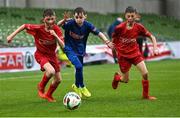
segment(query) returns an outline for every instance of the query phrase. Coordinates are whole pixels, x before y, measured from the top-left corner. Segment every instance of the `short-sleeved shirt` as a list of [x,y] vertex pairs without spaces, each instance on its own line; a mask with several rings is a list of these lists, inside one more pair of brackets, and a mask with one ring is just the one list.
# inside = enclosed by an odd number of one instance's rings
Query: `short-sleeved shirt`
[[131,29],[127,29],[127,22],[124,22],[120,24],[116,27],[114,32],[112,36],[113,40],[114,45],[115,43],[115,48],[117,52],[117,55],[120,56],[131,58],[133,58],[140,55],[142,54],[140,53],[138,45],[136,40],[139,35],[147,37],[150,37],[151,35],[151,33],[147,30],[145,28],[142,24],[138,23],[134,23],[133,27]]
[[87,21],[84,21],[82,26],[78,26],[74,19],[72,19],[70,20],[63,25],[63,29],[65,30],[65,47],[64,49],[66,53],[66,50],[70,50],[74,51],[75,54],[79,56],[84,56],[86,49],[86,45],[89,34],[90,33],[94,33],[92,34],[98,35],[99,33],[99,31],[94,25]]
[[[30,24],[25,24],[25,28],[29,34],[33,35],[35,40],[35,44],[37,49],[37,52],[39,52],[46,55],[53,56],[55,55],[55,51],[57,46],[56,39],[55,37],[45,30],[45,25],[41,24],[42,25]],[[63,36],[60,28],[56,25],[54,25],[53,28],[54,32],[55,31],[59,38],[63,40]]]

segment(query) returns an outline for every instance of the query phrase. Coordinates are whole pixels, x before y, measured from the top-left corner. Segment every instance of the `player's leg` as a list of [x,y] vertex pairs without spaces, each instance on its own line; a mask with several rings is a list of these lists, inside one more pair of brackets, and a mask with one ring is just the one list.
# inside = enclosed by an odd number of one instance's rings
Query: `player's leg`
[[82,97],[82,95],[80,87],[80,81],[84,80],[83,79],[83,75],[82,70],[83,66],[77,56],[71,49],[67,49],[67,51],[65,48],[65,52],[68,58],[74,66],[75,68],[75,84],[72,85],[72,89],[81,97]]
[[[78,94],[79,94],[80,97],[82,97],[81,86],[83,89],[84,87],[86,91],[88,89],[86,88],[85,87],[83,81],[83,56],[78,56],[73,52],[75,51],[73,51],[67,47],[66,49],[65,47],[65,52],[68,58],[74,66],[75,68],[75,84],[72,85],[73,90]],[[92,96],[91,95],[89,91],[88,90],[89,94],[86,96],[88,97]]]
[[142,94],[143,98],[152,100],[157,99],[155,97],[151,96],[149,96],[149,84],[148,75],[148,71],[146,66],[144,62],[145,61],[142,61],[136,65],[137,69],[139,70],[141,74],[143,79],[142,82],[143,90]]
[[45,98],[50,102],[56,102],[56,101],[53,97],[52,95],[57,88],[60,83],[62,79],[61,73],[57,72],[56,72],[54,76],[54,79],[50,85],[48,90],[47,91],[45,95]]
[[45,89],[45,87],[50,79],[55,73],[55,71],[52,65],[48,62],[43,65],[43,69],[45,70],[44,75],[40,83],[38,83],[38,92],[39,96],[43,98]]
[[41,81],[38,83],[38,87],[42,92],[43,94],[44,92],[44,90],[46,85],[51,77],[47,76],[46,72],[45,71]]
[[[79,84],[81,88],[81,92],[85,97],[90,97],[91,96],[91,94],[88,89],[86,88],[86,86],[84,85],[84,80],[83,80],[83,77],[81,78],[81,80],[79,81]],[[78,58],[82,65],[82,71],[80,71],[81,72],[81,74],[83,74],[83,56],[78,56]],[[83,75],[82,75],[83,76]]]
[[46,58],[42,59],[41,60],[41,64],[40,62],[41,68],[41,70],[45,71],[42,79],[38,84],[38,93],[40,97],[44,97],[43,96],[45,89],[46,86],[51,77],[55,74],[55,71],[51,64],[50,64]]
[[48,58],[44,55],[38,52],[35,52],[35,55],[34,55],[37,62],[40,64],[42,72],[43,71],[45,71],[41,81],[38,83],[38,95],[43,98],[46,84],[47,84],[50,79],[54,74],[55,73],[54,69],[50,63],[49,64]]
[[45,71],[41,81],[38,83],[38,95],[43,98],[45,90],[45,87],[49,80],[51,78],[46,76],[46,72]]
[[127,59],[123,57],[120,57],[118,60],[120,71],[119,72],[115,72],[114,77],[112,83],[112,85],[113,89],[117,89],[119,82],[128,83],[129,79],[129,71],[131,67],[131,63],[129,63]]
[[70,59],[75,68],[75,84],[77,88],[78,88],[82,87],[80,85],[80,82],[82,85],[83,81],[82,83],[83,79],[83,66],[77,56],[74,56],[70,57]]
[[86,97],[91,97],[91,93],[90,92],[84,84],[83,77],[82,80],[80,82],[81,91],[82,95],[84,95]]
[[[76,70],[75,75],[76,80],[75,84],[76,86],[73,85],[72,87],[74,88],[78,87],[79,88],[81,93],[80,92],[79,94],[81,98],[83,96],[80,94],[82,94],[87,97],[90,97],[91,95],[91,94],[84,84],[84,82],[83,78],[84,80],[83,75],[83,56],[78,56],[77,55],[77,59],[75,56],[73,60],[75,61],[71,62],[74,64]],[[79,92],[79,89],[78,91]]]
[[119,72],[115,72],[114,77],[112,83],[112,85],[113,89],[117,89],[117,88],[119,84],[119,82],[126,83],[128,83],[129,79],[129,71],[124,73],[123,74],[120,70]]
[[77,83],[79,84],[79,87],[84,87],[84,83],[83,72],[83,56],[77,56],[75,60],[74,58],[75,62],[73,62],[75,66],[76,70],[75,76],[78,81]]
[[[82,65],[76,54],[75,55],[74,51],[68,48],[65,48],[65,52],[68,58],[74,66],[75,68],[75,84],[78,89],[80,85],[79,84],[80,79],[79,81],[79,79],[83,77],[82,74]],[[79,77],[76,76],[80,75],[79,76]]]
[[76,70],[75,75],[75,79],[76,77],[75,82],[75,86],[73,83],[72,87],[80,96],[81,98],[82,96],[82,94],[87,97],[90,97],[91,95],[91,94],[87,88],[85,87],[83,79],[83,56],[75,56],[77,55],[73,56],[69,57],[69,58],[74,66]]
[[51,57],[48,59],[50,64],[51,64],[51,66],[54,70],[55,74],[54,75],[54,79],[50,85],[49,88],[45,94],[45,98],[50,102],[56,102],[56,101],[52,96],[53,92],[55,91],[62,79],[60,72],[59,74],[60,70],[60,67],[58,63],[57,57]]

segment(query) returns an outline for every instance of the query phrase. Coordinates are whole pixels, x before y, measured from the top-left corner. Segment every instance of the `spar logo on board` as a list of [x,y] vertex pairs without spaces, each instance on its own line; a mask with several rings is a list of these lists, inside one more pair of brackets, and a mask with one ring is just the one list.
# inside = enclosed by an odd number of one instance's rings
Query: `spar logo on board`
[[27,69],[28,69],[32,68],[34,64],[34,60],[33,55],[31,52],[27,51],[25,55],[25,65]]
[[0,70],[16,69],[23,69],[24,68],[23,63],[24,63],[23,58],[23,54],[20,52],[3,52],[5,53],[0,53]]

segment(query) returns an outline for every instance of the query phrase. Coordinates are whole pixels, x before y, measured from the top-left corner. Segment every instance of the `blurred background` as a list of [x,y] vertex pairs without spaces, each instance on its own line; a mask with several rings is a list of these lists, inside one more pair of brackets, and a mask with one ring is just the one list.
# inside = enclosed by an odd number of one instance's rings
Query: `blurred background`
[[[6,37],[22,24],[27,23],[35,24],[39,24],[42,17],[43,10],[46,8],[52,8],[55,10],[57,17],[57,21],[63,18],[62,14],[66,11],[72,11],[77,7],[81,6],[88,12],[88,16],[87,20],[94,24],[101,31],[108,36],[108,29],[119,16],[124,20],[124,11],[127,6],[132,6],[136,8],[141,17],[140,22],[151,32],[156,36],[161,53],[161,56],[156,57],[152,57],[151,49],[152,45],[148,41],[144,40],[143,47],[143,52],[147,53],[146,56],[146,60],[152,60],[173,59],[180,59],[180,53],[178,49],[180,45],[180,13],[177,8],[180,8],[180,0],[0,0],[0,49],[1,57],[1,65],[5,63],[4,53],[8,50],[13,52],[19,50],[29,50],[33,54],[35,49],[34,45],[34,41],[33,37],[23,32],[20,33],[16,36],[11,44],[7,44]],[[85,63],[104,60],[110,63],[114,63],[112,57],[111,50],[105,47],[100,39],[94,35],[90,35],[88,41],[87,51],[87,55],[85,58]],[[22,52],[23,54],[22,60],[25,59],[26,52]],[[100,52],[101,56],[95,55],[96,52]],[[95,50],[98,48],[95,46],[100,46],[99,50]],[[148,45],[148,51],[145,49]],[[2,66],[0,66],[1,71],[2,70]],[[24,64],[24,61],[21,62]]]
[[180,12],[176,9],[180,7],[180,1],[178,0],[0,0],[0,6],[3,7],[10,7],[29,8],[48,8],[69,9],[73,9],[78,6],[82,6],[82,7],[86,8],[87,11],[102,13],[116,13],[123,12],[126,7],[131,5],[138,9],[139,12],[146,13],[154,13],[158,15],[163,15],[172,16],[176,18],[180,19]]

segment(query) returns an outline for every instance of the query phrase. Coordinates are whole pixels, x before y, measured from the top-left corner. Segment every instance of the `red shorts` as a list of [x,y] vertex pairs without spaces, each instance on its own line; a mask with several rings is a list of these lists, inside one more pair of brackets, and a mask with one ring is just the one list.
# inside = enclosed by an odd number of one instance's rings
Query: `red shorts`
[[137,56],[132,58],[124,57],[122,56],[118,57],[118,61],[121,72],[125,73],[129,71],[131,67],[132,63],[134,65],[136,65],[145,59],[140,55]]
[[41,71],[45,71],[44,67],[43,69],[44,64],[48,63],[48,62],[52,65],[55,70],[55,72],[59,72],[60,70],[60,65],[59,64],[56,56],[49,56],[45,54],[40,53],[36,51],[35,54],[35,58],[38,63],[39,63],[41,67]]

